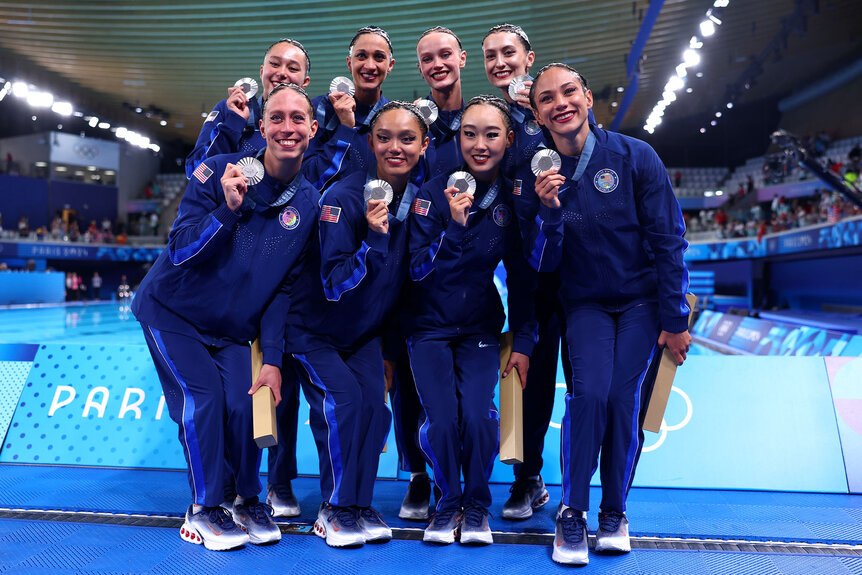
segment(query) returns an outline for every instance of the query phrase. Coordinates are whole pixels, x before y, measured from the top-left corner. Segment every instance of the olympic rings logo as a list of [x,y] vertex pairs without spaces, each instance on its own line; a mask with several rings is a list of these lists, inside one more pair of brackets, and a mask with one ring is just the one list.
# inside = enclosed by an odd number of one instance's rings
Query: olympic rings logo
[[[682,390],[674,386],[670,390],[675,392],[682,398],[686,405],[686,414],[680,423],[669,425],[663,418],[658,439],[650,445],[642,448],[643,453],[654,451],[658,449],[665,441],[669,432],[677,431],[685,427],[691,421],[693,414],[693,405],[689,396]],[[561,429],[561,424],[552,421],[548,424],[555,429]],[[566,384],[557,382],[556,389],[567,389]]]
[[85,159],[91,160],[95,158],[99,155],[99,148],[97,145],[78,143],[74,145],[74,150],[77,155]]

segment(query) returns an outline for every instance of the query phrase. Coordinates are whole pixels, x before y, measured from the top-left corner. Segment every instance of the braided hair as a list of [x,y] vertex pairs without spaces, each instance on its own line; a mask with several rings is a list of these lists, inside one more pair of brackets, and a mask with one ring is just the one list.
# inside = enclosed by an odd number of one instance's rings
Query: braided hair
[[499,97],[491,95],[483,94],[482,95],[478,95],[470,99],[465,106],[463,113],[465,114],[469,108],[478,105],[486,105],[497,109],[503,117],[508,131],[512,131],[513,125],[510,111],[507,102]]

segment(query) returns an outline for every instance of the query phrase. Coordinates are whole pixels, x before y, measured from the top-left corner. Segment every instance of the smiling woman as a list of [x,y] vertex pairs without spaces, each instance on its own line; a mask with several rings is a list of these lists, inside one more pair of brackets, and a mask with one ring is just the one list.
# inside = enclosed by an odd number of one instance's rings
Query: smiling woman
[[461,40],[448,28],[437,26],[424,32],[419,38],[416,49],[420,74],[431,89],[428,99],[434,104],[438,114],[430,116],[430,143],[427,155],[431,178],[459,167],[463,160],[458,141],[458,130],[464,105],[461,88],[461,71],[465,66],[467,53],[462,49]]
[[302,44],[290,38],[282,38],[268,47],[259,70],[263,91],[259,96],[245,92],[240,84],[228,88],[228,97],[218,103],[206,117],[194,148],[186,159],[186,174],[189,179],[204,159],[217,155],[238,152],[255,153],[266,145],[258,130],[262,107],[277,84],[292,83],[303,88],[309,84],[310,59]]
[[[317,192],[299,173],[304,153],[316,127],[306,93],[294,83],[276,86],[265,102],[260,131],[268,146],[252,157],[241,153],[218,155],[201,162],[189,181],[166,247],[140,285],[130,308],[141,325],[162,386],[171,418],[179,426],[193,500],[186,513],[181,535],[184,540],[215,550],[278,541],[281,533],[271,518],[271,510],[257,498],[262,488],[258,477],[260,452],[253,439],[251,404],[248,395],[264,384],[272,389],[277,403],[280,399],[285,307],[301,261],[314,230],[317,212]],[[264,365],[257,380],[252,382],[249,343],[260,335]],[[226,493],[236,493],[237,499],[223,503]],[[263,249],[276,244],[284,249]]]
[[335,91],[316,97],[313,101],[315,116],[320,128],[307,153],[303,174],[321,191],[342,177],[355,171],[366,172],[373,163],[373,156],[366,139],[371,119],[388,101],[382,94],[382,83],[393,69],[395,61],[391,42],[387,33],[379,27],[369,26],[359,29],[350,42],[346,61],[355,89],[354,94]]
[[640,410],[648,396],[664,345],[682,365],[691,339],[687,330],[689,309],[685,299],[689,274],[683,261],[685,225],[665,167],[650,146],[638,140],[589,125],[588,116],[593,100],[585,77],[567,65],[554,62],[538,72],[529,92],[538,122],[552,135],[547,153],[559,158],[558,168],[523,170],[524,195],[539,206],[520,219],[532,223],[527,235],[532,253],[531,264],[540,271],[559,269],[568,349],[573,372],[562,425],[563,496],[557,517],[553,561],[583,565],[589,562],[585,514],[589,506],[589,483],[601,455],[602,497],[595,551],[628,552],[630,547],[626,501],[644,441]]
[[366,142],[377,166],[374,172],[356,170],[328,187],[320,199],[319,248],[310,250],[309,263],[299,280],[300,291],[294,299],[303,304],[291,307],[287,322],[287,349],[300,362],[304,375],[301,382],[310,408],[310,425],[319,451],[321,504],[314,530],[330,546],[341,547],[391,539],[391,530],[371,505],[381,448],[388,433],[391,415],[385,404],[384,365],[381,347],[384,319],[394,307],[407,271],[407,219],[418,187],[423,184],[425,171],[422,155],[428,144],[426,122],[413,104],[389,101],[369,121]]
[[[410,234],[411,275],[408,350],[418,393],[426,418],[419,431],[419,442],[432,467],[438,494],[435,515],[424,533],[424,541],[452,543],[459,532],[461,543],[492,543],[487,513],[492,501],[487,475],[498,450],[498,416],[492,405],[500,359],[499,334],[506,318],[494,281],[494,271],[502,259],[506,267],[511,330],[514,334],[514,350],[502,376],[516,369],[525,385],[533,346],[532,291],[535,277],[523,255],[518,223],[513,214],[512,183],[499,170],[505,152],[513,140],[508,109],[504,100],[491,96],[476,96],[465,106],[460,131],[460,140],[468,172],[443,173],[429,181],[417,194]],[[460,190],[456,181],[474,182]],[[460,479],[463,470],[463,489]]]

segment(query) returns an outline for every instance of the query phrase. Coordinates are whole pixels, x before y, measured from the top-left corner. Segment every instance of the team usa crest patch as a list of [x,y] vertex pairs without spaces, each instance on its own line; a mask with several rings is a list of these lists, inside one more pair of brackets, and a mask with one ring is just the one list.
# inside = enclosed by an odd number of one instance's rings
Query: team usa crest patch
[[594,178],[594,184],[597,190],[603,193],[611,193],[616,189],[619,183],[619,177],[613,170],[606,168],[597,172]]
[[502,204],[498,204],[493,211],[493,217],[494,221],[497,225],[501,227],[505,227],[509,225],[511,221],[511,211],[508,206]]
[[537,121],[534,119],[528,122],[524,125],[526,133],[530,135],[536,135],[540,133],[541,129]]
[[513,195],[519,196],[521,195],[522,185],[522,180],[520,179],[516,179],[514,180]]
[[411,212],[423,216],[427,216],[428,214],[431,203],[432,201],[416,198],[411,206]]
[[341,208],[339,207],[327,205],[323,205],[321,208],[320,221],[323,221],[333,223],[338,223],[340,216],[341,212]]
[[297,209],[291,206],[286,206],[281,212],[279,216],[279,221],[282,227],[287,230],[292,230],[299,226],[300,220],[300,215]]
[[213,170],[208,167],[205,163],[201,162],[197,169],[193,172],[193,176],[201,183],[206,183],[209,177],[213,174]]

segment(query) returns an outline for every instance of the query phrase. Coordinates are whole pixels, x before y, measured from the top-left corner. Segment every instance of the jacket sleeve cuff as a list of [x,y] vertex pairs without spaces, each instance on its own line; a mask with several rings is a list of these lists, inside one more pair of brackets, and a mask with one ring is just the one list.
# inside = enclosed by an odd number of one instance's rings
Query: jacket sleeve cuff
[[535,340],[529,335],[524,335],[514,334],[512,351],[523,354],[529,357],[531,356],[535,345]]
[[337,140],[339,139],[345,141],[350,142],[354,136],[357,132],[357,128],[355,127],[352,128],[339,123],[338,127],[336,129],[333,133],[333,138],[330,140]]
[[543,222],[552,225],[559,224],[562,220],[562,208],[550,208],[540,203],[539,214]]
[[232,110],[225,110],[225,120],[223,123],[223,127],[232,133],[240,135],[244,129],[247,123],[247,120]]
[[366,241],[370,248],[376,250],[384,255],[388,255],[388,251],[390,234],[385,234],[369,229],[367,234]]
[[221,223],[226,226],[233,226],[240,219],[240,215],[231,210],[226,203],[220,206],[213,211],[213,216]]
[[452,218],[449,222],[445,231],[446,236],[459,245],[463,240],[467,230],[466,226],[462,225],[453,219]]
[[681,333],[688,330],[688,316],[681,317],[661,317],[661,329],[670,333]]
[[282,368],[283,351],[277,346],[268,346],[263,347],[262,351],[263,353],[263,363],[266,364],[272,365],[280,369]]

